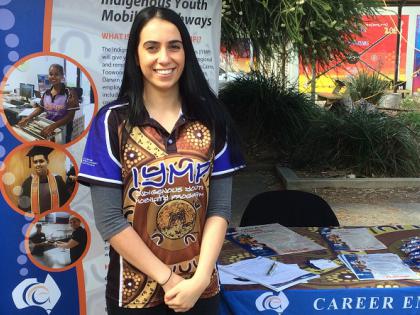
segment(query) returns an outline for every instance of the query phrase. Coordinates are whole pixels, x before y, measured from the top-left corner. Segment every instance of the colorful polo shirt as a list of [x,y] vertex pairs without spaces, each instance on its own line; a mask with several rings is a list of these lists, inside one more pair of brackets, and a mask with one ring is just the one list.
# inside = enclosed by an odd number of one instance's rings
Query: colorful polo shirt
[[51,89],[48,89],[44,94],[41,101],[41,105],[46,113],[46,118],[53,121],[57,121],[63,118],[67,114],[68,110],[68,105],[67,101],[68,99],[69,93],[67,89],[63,83],[59,93],[54,96],[51,93]]
[[[128,106],[114,102],[102,108],[94,120],[87,141],[78,178],[81,182],[102,185],[123,185],[123,213],[138,234],[159,259],[171,267],[174,272],[186,278],[192,277],[198,264],[201,240],[207,209],[210,177],[230,173],[244,166],[240,164],[234,165],[230,162],[229,151],[226,145],[218,154],[213,153],[211,134],[209,130],[204,124],[181,115],[171,135],[153,119],[146,117],[141,125],[128,130],[124,127]],[[138,308],[151,307],[162,303],[164,293],[162,288],[153,280],[127,262],[111,248],[107,288],[107,298],[114,300],[121,306],[129,308]],[[219,292],[218,277],[215,269],[209,286],[201,297],[211,297]]]

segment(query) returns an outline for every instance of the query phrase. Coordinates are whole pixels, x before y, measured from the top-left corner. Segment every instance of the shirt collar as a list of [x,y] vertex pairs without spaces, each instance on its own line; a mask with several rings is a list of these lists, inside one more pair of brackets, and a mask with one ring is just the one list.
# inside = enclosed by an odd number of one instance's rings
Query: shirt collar
[[[65,93],[65,91],[66,87],[64,83],[61,83],[60,85],[60,89],[57,95],[60,94],[60,95],[64,95]],[[51,92],[53,87],[50,88],[45,91],[46,96],[47,95],[51,95]]]
[[[157,122],[157,121],[150,117],[150,115],[147,110],[148,109],[144,108],[143,114],[140,121],[140,126],[150,125],[155,126]],[[179,119],[183,119],[184,122],[194,120],[193,117],[187,114],[186,113],[185,109],[186,109],[184,104],[182,104],[181,108],[179,113],[178,122],[182,120]],[[176,126],[177,126],[181,125],[177,123]]]

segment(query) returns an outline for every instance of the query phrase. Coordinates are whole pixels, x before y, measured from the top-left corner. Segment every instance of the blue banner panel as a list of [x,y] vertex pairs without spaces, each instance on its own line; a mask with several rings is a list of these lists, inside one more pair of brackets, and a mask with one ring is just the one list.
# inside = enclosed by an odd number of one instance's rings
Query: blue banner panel
[[222,314],[229,314],[229,310],[234,314],[259,314],[306,315],[319,314],[354,315],[370,314],[368,315],[416,315],[420,314],[420,292],[418,287],[406,288],[372,288],[350,289],[288,290],[278,293],[270,291],[259,290],[247,291],[233,291],[223,290],[222,296],[226,305],[222,310]]
[[32,53],[41,52],[43,48],[43,36],[45,4],[45,0],[2,0],[0,4],[0,67],[2,80],[9,67],[20,59]]
[[[33,264],[29,258],[24,242],[27,231],[33,218],[24,216],[16,212],[7,204],[2,196],[0,200],[1,217],[0,224],[0,236],[2,240],[2,256],[1,260],[2,282],[0,289],[1,302],[0,307],[0,314],[21,315],[69,314],[78,315],[80,309],[76,268],[71,269],[64,272],[52,272],[43,270]],[[45,0],[0,0],[0,68],[2,81],[10,67],[25,56],[42,51],[43,47]],[[10,133],[0,118],[0,165],[3,166],[3,162],[9,152],[20,144]]]

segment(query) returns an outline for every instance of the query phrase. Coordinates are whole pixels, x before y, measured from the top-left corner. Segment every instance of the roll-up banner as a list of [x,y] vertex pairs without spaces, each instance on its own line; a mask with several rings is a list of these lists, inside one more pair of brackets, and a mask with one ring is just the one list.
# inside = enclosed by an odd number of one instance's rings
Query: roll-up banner
[[[95,227],[89,189],[75,182],[85,141],[92,119],[100,107],[117,98],[122,77],[128,36],[132,22],[137,12],[148,6],[158,6],[172,9],[180,15],[189,30],[199,62],[211,87],[217,92],[220,44],[221,0],[0,0],[0,69],[1,73],[0,100],[0,186],[2,195],[0,199],[0,234],[3,245],[0,263],[2,274],[0,314],[33,315],[43,314],[72,315],[82,314],[97,315],[106,314],[105,299],[105,288],[108,259],[108,245],[102,241]],[[69,110],[74,111],[71,124],[47,128],[67,115]],[[56,84],[62,82],[60,92],[53,95],[51,86]],[[37,113],[36,108],[41,107],[52,110]],[[32,114],[33,119],[25,121]]]

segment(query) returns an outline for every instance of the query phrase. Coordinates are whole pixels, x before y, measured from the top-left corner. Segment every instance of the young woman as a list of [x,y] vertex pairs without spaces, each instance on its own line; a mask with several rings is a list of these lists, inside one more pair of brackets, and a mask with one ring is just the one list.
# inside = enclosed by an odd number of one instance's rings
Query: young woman
[[55,122],[46,127],[41,131],[41,135],[48,138],[54,135],[54,130],[59,127],[66,125],[66,143],[71,141],[71,135],[73,128],[73,119],[76,111],[79,107],[78,97],[76,92],[72,89],[67,88],[65,84],[63,83],[64,75],[63,67],[58,64],[52,64],[49,68],[49,80],[52,86],[52,87],[45,92],[42,97],[40,106],[37,106],[35,110],[28,116],[18,122],[18,126],[24,126],[31,120],[45,111],[46,113],[46,118]]
[[91,186],[96,225],[101,234],[111,245],[106,295],[109,314],[169,314],[188,311],[188,314],[217,314],[219,306],[219,285],[215,264],[223,242],[230,215],[231,173],[244,166],[228,116],[207,83],[195,55],[190,36],[179,15],[168,9],[152,7],[141,10],[133,22],[128,43],[123,80],[118,100],[102,108],[95,117],[86,145],[78,180]]

